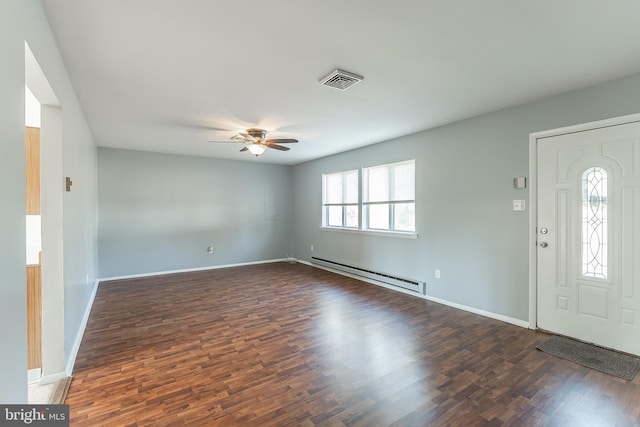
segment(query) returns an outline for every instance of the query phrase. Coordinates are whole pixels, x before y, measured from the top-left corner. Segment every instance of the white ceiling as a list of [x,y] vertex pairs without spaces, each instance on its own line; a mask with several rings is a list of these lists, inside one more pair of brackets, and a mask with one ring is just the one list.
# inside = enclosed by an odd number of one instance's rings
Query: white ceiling
[[[98,146],[274,163],[293,164],[389,139],[640,71],[640,2],[633,0],[326,0],[322,1],[292,0],[43,0],[49,22]],[[239,151],[241,144],[210,144],[208,140],[225,140],[247,127],[265,127],[271,138],[299,138],[288,152],[269,150],[258,159]],[[366,76],[362,82],[343,92],[319,85],[318,80],[337,67]]]

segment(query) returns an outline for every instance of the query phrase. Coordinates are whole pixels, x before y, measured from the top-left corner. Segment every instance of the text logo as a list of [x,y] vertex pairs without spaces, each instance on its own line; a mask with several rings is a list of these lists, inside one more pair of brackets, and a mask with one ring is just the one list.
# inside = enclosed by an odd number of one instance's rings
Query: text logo
[[0,405],[0,427],[9,426],[24,426],[69,427],[69,405]]

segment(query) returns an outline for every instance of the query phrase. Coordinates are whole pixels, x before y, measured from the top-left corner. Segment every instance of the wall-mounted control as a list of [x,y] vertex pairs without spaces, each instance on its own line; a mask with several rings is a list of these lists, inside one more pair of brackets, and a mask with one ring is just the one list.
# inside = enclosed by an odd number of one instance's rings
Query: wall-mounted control
[[525,211],[526,209],[526,201],[524,200],[513,200],[513,211]]
[[526,188],[526,177],[522,176],[518,177],[513,178],[513,188],[516,189],[522,189]]

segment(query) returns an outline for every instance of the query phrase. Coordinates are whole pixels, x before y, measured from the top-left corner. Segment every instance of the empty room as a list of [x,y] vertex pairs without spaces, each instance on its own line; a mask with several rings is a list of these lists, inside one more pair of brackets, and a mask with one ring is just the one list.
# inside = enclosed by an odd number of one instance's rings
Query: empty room
[[59,411],[67,425],[80,426],[416,426],[501,425],[640,426],[640,102],[640,4],[625,0],[461,1],[347,2],[160,0],[6,0],[1,2],[0,135],[1,210],[0,303],[0,424],[25,418],[29,411]]

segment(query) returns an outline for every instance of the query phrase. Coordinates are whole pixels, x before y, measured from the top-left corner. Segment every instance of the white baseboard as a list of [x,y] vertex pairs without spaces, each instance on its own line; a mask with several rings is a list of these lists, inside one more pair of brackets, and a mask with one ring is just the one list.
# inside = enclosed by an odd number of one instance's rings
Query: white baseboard
[[288,258],[283,258],[279,259],[275,259],[258,261],[211,266],[193,268],[173,270],[162,271],[127,275],[107,277],[98,279],[99,282],[146,277],[156,276],[180,273],[192,272],[210,270],[227,268],[243,266],[263,264],[287,261],[290,259]]
[[302,260],[297,260],[297,262],[317,268],[333,272],[345,276],[353,278],[392,290],[431,301],[465,311],[508,323],[525,328],[529,328],[530,326],[529,322],[522,320],[499,314],[472,307],[453,302],[443,299],[426,295],[421,295],[396,287],[390,286],[384,283],[372,280],[338,270],[333,269]]
[[33,369],[29,369],[27,373],[28,373],[28,384],[37,383],[35,382],[40,382],[41,378],[42,372],[41,368],[35,368]]
[[91,295],[90,295],[80,327],[76,335],[76,338],[68,356],[67,361],[65,368],[66,377],[72,375],[75,362],[84,333],[89,317],[100,281],[96,280],[93,287]]
[[42,385],[50,384],[55,383],[63,379],[67,378],[67,376],[68,376],[66,372],[59,372],[59,373],[47,375],[42,377],[39,383]]
[[529,322],[515,318],[495,313],[472,307],[460,304],[443,299],[439,298],[433,297],[427,295],[422,298],[441,304],[446,305],[451,307],[483,316],[515,325],[524,328],[529,328]]

